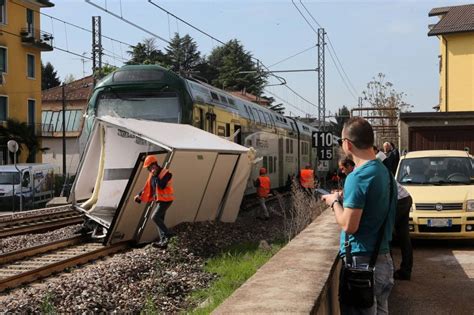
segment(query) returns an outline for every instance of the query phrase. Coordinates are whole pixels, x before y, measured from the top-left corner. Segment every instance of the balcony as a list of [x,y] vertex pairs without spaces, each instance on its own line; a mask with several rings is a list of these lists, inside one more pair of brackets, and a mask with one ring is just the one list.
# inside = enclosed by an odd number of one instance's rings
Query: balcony
[[29,27],[30,28],[22,28],[20,32],[22,44],[32,46],[38,48],[42,51],[53,51],[53,38],[52,34],[33,28]]

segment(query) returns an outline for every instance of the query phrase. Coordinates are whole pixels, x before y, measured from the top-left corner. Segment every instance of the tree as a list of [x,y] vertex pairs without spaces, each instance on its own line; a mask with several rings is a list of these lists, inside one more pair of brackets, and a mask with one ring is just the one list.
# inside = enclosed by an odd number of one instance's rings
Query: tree
[[266,81],[266,75],[259,73],[239,73],[242,71],[257,71],[258,67],[252,59],[252,55],[244,49],[243,45],[240,44],[238,40],[234,39],[224,45],[214,48],[207,60],[209,64],[208,72],[205,75],[210,83],[220,88],[236,91],[245,90],[255,95],[260,96]]
[[195,71],[198,65],[200,65],[203,61],[198,50],[197,45],[193,39],[187,33],[184,37],[180,37],[178,33],[175,33],[175,35],[169,44],[165,49],[166,53],[165,56],[164,65],[174,71],[178,73]]
[[76,80],[76,79],[73,74],[69,74],[65,76],[64,81],[63,83],[65,84],[69,84],[74,81]]
[[42,62],[41,65],[41,73],[42,85],[41,89],[44,90],[52,88],[60,85],[61,83],[53,66],[50,62],[47,62],[46,66],[44,66]]
[[131,46],[132,50],[127,52],[132,57],[126,64],[132,65],[143,64],[163,64],[165,60],[165,56],[157,47],[156,42],[154,38],[148,38],[143,41],[143,43],[139,43],[135,46]]
[[393,83],[385,80],[385,74],[380,73],[367,84],[367,90],[363,92],[363,100],[371,106],[377,108],[376,112],[379,115],[389,116],[391,120],[397,117],[397,111],[404,112],[413,107],[412,105],[406,103],[403,99],[406,95],[404,92],[397,92],[393,87]]
[[334,135],[339,136],[342,134],[342,130],[345,123],[350,117],[350,112],[348,108],[344,105],[343,107],[338,109],[338,111],[335,115],[336,123],[333,123],[331,128]]
[[35,126],[29,125],[25,122],[21,122],[15,119],[7,119],[6,126],[0,125],[0,143],[5,146],[9,140],[13,140],[17,141],[20,146],[18,152],[20,154],[24,145],[28,150],[28,156],[26,162],[30,163],[35,161],[35,156],[37,152],[46,150],[46,148],[40,148],[40,143],[38,138],[35,133]]
[[104,65],[101,70],[100,72],[100,76],[101,78],[106,76],[111,73],[117,70],[118,68],[118,67],[111,65]]

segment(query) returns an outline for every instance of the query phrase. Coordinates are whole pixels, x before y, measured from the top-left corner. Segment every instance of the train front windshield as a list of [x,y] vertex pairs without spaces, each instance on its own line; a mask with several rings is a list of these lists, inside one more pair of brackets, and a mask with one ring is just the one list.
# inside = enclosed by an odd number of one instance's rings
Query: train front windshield
[[165,122],[176,123],[180,123],[180,103],[177,93],[169,92],[148,92],[138,91],[134,92],[130,91],[125,92],[121,91],[107,91],[100,94],[97,106],[97,116],[102,117],[108,115],[117,117],[142,119]]

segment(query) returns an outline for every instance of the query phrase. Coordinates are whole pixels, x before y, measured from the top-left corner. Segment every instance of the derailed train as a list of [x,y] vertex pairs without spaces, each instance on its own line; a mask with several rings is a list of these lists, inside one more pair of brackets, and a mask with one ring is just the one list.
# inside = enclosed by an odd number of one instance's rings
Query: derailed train
[[[86,113],[86,118],[81,139],[81,148],[84,146],[91,131],[95,117],[113,116],[191,125],[203,130],[228,139],[246,147],[253,147],[256,151],[257,157],[263,161],[252,168],[250,178],[257,178],[259,165],[267,168],[273,188],[284,187],[290,177],[296,175],[301,168],[308,164],[316,166],[316,150],[311,145],[312,132],[317,129],[294,118],[286,117],[264,107],[242,99],[220,89],[199,81],[184,78],[165,68],[155,65],[132,65],[123,67],[107,76],[97,84],[89,101]],[[245,194],[255,193],[255,189],[249,180]],[[336,167],[336,161],[331,161],[331,167]]]

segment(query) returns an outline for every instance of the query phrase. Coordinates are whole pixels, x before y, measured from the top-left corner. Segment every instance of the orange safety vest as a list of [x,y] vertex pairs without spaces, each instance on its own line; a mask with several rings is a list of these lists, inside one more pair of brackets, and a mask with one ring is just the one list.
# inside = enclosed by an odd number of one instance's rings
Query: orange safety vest
[[[165,188],[161,190],[157,185],[156,193],[153,199],[153,194],[151,182],[153,176],[154,175],[150,173],[146,182],[143,192],[141,196],[141,200],[145,202],[157,201],[161,201],[168,202],[174,200],[174,190],[172,184],[172,179],[169,180]],[[163,169],[158,176],[160,180],[168,173],[168,169]]]
[[315,187],[314,175],[314,171],[310,169],[302,169],[300,172],[300,183],[303,188],[309,188],[314,189]]
[[257,195],[262,198],[267,198],[270,192],[271,185],[270,178],[267,176],[259,176],[259,179],[258,177],[260,184],[258,188],[257,186]]

